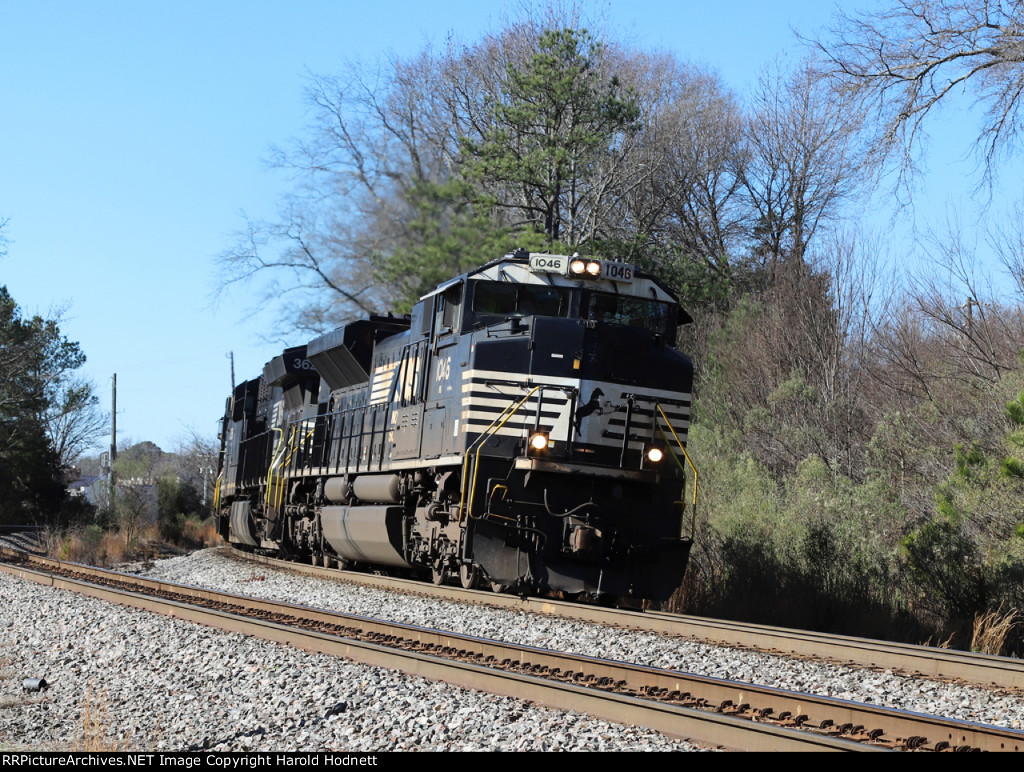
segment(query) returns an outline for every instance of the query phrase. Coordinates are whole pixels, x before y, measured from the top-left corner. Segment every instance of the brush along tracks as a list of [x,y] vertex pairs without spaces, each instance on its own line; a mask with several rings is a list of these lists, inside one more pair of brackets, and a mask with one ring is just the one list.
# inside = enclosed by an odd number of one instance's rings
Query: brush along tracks
[[787,750],[860,749],[893,748],[943,750],[961,749],[1018,750],[1024,746],[1022,733],[751,686],[526,647],[259,600],[65,564],[22,558],[22,564],[5,566],[5,570],[36,581],[151,610],[308,649],[331,653],[459,685],[584,712],[614,721],[651,727],[668,735],[729,748]]

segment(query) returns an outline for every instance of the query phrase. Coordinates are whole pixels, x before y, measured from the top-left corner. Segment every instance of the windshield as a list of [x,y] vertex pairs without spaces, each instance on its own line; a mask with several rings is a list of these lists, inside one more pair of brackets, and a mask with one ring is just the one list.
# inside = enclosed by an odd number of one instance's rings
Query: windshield
[[[473,295],[472,299],[470,328],[488,325],[513,317],[539,316],[564,318],[570,316],[570,305],[576,309],[572,288],[545,285],[490,281],[471,282]],[[579,305],[579,318],[597,322],[640,328],[674,339],[677,310],[673,303],[638,297],[585,289],[575,290]]]
[[631,296],[619,295],[595,291],[584,291],[581,306],[581,316],[586,319],[598,322],[615,324],[624,326],[645,328],[653,332],[671,337],[674,333],[673,316],[673,305],[670,303]]
[[478,314],[524,317],[533,315],[546,316],[566,316],[568,312],[570,293],[570,289],[544,285],[522,284],[482,281],[476,283],[472,310]]

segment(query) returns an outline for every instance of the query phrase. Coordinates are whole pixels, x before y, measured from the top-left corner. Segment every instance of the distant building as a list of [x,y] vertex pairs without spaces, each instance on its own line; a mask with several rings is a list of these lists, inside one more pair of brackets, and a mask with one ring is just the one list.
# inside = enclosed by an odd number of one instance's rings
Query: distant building
[[[117,481],[118,496],[122,506],[126,507],[136,515],[141,517],[143,523],[152,524],[157,521],[157,511],[158,497],[156,484],[142,478],[129,478]],[[83,497],[99,510],[108,506],[110,499],[110,481],[108,475],[84,475],[68,484],[67,488],[70,495],[76,497]]]
[[86,475],[68,484],[68,490],[71,496],[83,497],[92,505],[98,507],[105,505],[109,497],[108,489],[109,485],[107,478],[97,475]]

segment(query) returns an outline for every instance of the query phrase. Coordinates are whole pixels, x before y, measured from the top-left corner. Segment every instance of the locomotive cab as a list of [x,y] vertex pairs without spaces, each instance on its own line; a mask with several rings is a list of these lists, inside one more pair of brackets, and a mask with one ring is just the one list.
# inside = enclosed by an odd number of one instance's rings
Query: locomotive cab
[[622,264],[537,254],[517,262],[500,261],[469,275],[465,283],[463,324],[466,334],[458,371],[463,441],[456,449],[465,458],[462,505],[472,555],[496,584],[535,584],[569,593],[662,596],[681,581],[691,541],[682,537],[687,434],[693,368],[688,358],[673,349],[677,323],[690,320],[662,285]]

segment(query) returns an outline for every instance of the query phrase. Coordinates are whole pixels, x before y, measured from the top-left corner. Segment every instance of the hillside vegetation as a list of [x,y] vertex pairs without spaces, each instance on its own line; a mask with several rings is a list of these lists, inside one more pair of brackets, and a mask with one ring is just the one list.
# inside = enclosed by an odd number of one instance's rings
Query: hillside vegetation
[[[679,338],[697,368],[692,450],[701,474],[697,543],[686,583],[673,600],[675,609],[765,622],[1024,652],[1016,611],[1024,598],[1024,362],[1024,215],[994,211],[967,230],[955,223],[901,244],[857,226],[869,215],[891,207],[894,220],[911,204],[933,112],[968,95],[980,122],[962,149],[979,160],[978,207],[1001,196],[1000,159],[1013,158],[1019,132],[1020,8],[981,0],[890,0],[865,13],[841,13],[817,39],[794,41],[796,56],[765,68],[749,93],[737,94],[701,64],[626,45],[572,9],[540,11],[480,39],[344,67],[339,74],[310,76],[310,122],[301,140],[275,151],[271,162],[296,181],[277,220],[249,222],[220,260],[225,292],[242,283],[293,320],[294,330],[322,330],[375,308],[404,309],[438,282],[517,247],[608,256],[641,265],[670,284],[696,320]],[[277,292],[285,278],[297,291]]]

